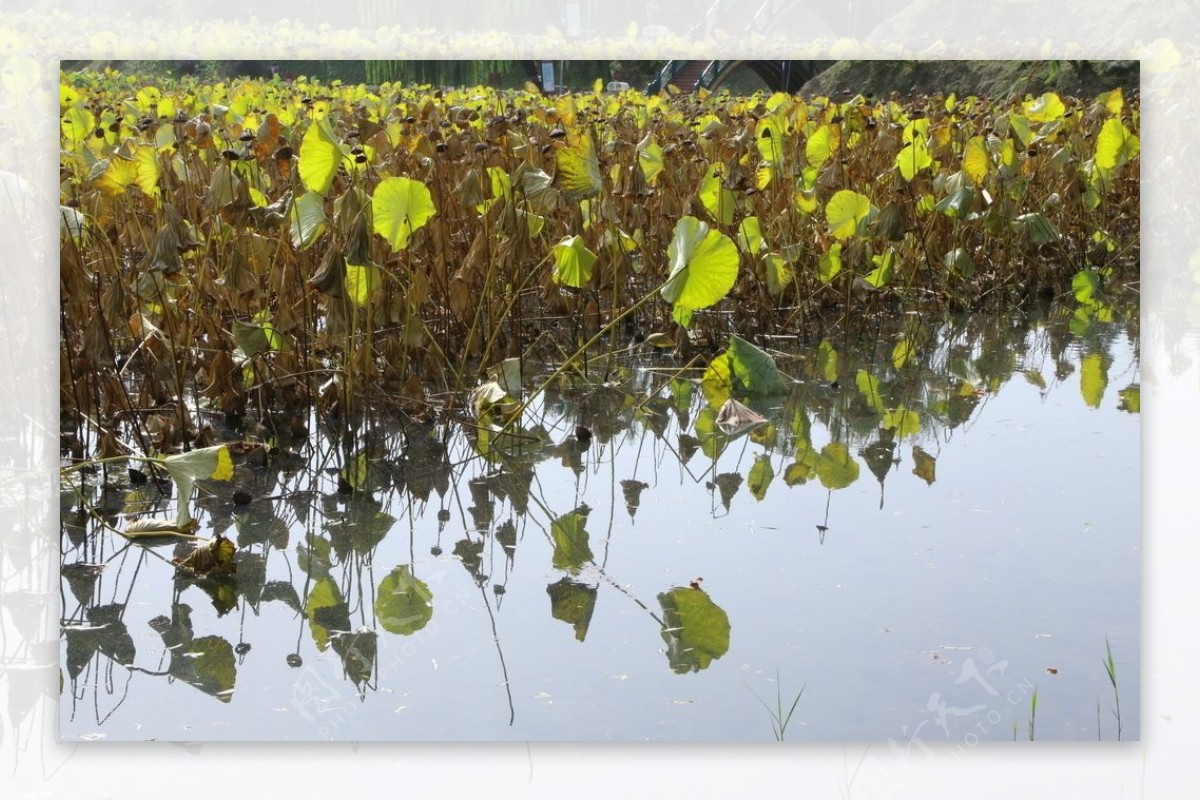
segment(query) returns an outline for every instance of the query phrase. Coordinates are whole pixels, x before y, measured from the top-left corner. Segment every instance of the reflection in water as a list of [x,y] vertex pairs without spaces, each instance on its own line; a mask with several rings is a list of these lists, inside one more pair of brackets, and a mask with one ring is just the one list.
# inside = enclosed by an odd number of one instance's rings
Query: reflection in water
[[[627,612],[616,611],[631,648],[646,648],[635,632],[646,624],[660,632],[669,671],[680,674],[707,672],[739,639],[757,625],[720,605],[730,586],[675,586],[680,577],[665,575],[655,611],[626,579],[630,559],[652,560],[636,524],[650,492],[738,529],[775,508],[776,525],[798,525],[786,510],[799,486],[820,487],[822,512],[814,543],[839,530],[834,495],[870,477],[878,484],[878,509],[887,509],[889,485],[914,480],[929,488],[945,478],[944,456],[1009,382],[1030,383],[1044,400],[1052,393],[1079,393],[1079,415],[1107,404],[1134,415],[1140,410],[1135,328],[1059,314],[1043,320],[973,316],[957,324],[932,326],[916,315],[878,323],[871,337],[819,333],[808,343],[788,339],[765,343],[779,385],[764,384],[761,371],[739,381],[740,357],[710,354],[708,369],[682,365],[661,354],[634,352],[591,360],[586,369],[560,375],[512,426],[502,427],[492,412],[435,424],[373,419],[337,441],[252,443],[234,449],[235,475],[229,482],[203,481],[195,505],[203,537],[226,537],[237,547],[235,573],[177,570],[160,542],[127,541],[115,533],[131,515],[168,515],[188,498],[170,497],[170,484],[130,483],[133,473],[95,473],[63,493],[64,610],[64,735],[71,736],[103,725],[130,696],[131,676],[157,677],[153,686],[139,679],[134,692],[158,700],[186,685],[229,706],[243,666],[258,657],[271,665],[276,705],[285,705],[301,683],[339,697],[335,681],[306,672],[331,656],[360,705],[382,690],[402,697],[412,673],[408,654],[472,620],[487,621],[477,632],[488,648],[464,651],[478,675],[487,671],[512,725],[531,687],[513,687],[506,658],[511,636],[559,638],[561,627],[541,629],[531,616],[505,626],[505,600],[532,584],[546,589],[551,620],[568,624],[579,649],[604,620],[598,598],[611,587]],[[266,643],[245,641],[246,621],[261,617],[283,622]],[[614,471],[611,487],[599,493],[590,484],[603,466]],[[437,667],[461,655],[430,652],[421,656]],[[190,542],[171,553],[178,562],[195,549]],[[195,604],[206,596],[212,609],[199,616]],[[1134,344],[1132,358],[1118,352],[1126,338]]]

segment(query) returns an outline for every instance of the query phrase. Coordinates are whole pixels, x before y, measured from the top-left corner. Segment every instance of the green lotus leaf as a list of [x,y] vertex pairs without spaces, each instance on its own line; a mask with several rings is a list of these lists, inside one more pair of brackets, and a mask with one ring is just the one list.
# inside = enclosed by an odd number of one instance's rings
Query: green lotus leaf
[[1092,305],[1096,303],[1101,287],[1101,278],[1097,273],[1087,270],[1076,272],[1072,280],[1072,290],[1078,302],[1085,305]]
[[758,217],[750,216],[742,220],[738,227],[738,240],[745,252],[752,255],[757,253],[763,249],[764,243]]
[[815,471],[822,485],[831,490],[842,489],[847,487],[859,478],[859,465],[851,456],[846,445],[842,443],[830,443],[822,449],[815,462]]
[[1086,404],[1092,408],[1099,408],[1108,382],[1107,371],[1103,354],[1095,353],[1086,356],[1082,359],[1080,372],[1081,378],[1081,393]]
[[806,158],[810,166],[820,168],[833,154],[837,148],[837,138],[831,126],[823,123],[808,139],[805,148]]
[[229,480],[233,475],[233,464],[227,445],[218,445],[169,456],[160,460],[176,484],[178,505],[176,525],[182,528],[191,524],[190,501],[194,482],[199,479]]
[[433,617],[432,594],[427,584],[413,576],[408,565],[399,565],[381,581],[375,601],[375,613],[382,627],[393,634],[410,635],[424,628]]
[[551,535],[554,546],[553,559],[552,563],[555,569],[565,570],[576,574],[584,564],[593,560],[593,554],[589,546],[589,535],[585,528],[588,510],[586,506],[555,519],[551,525]]
[[382,286],[382,275],[379,267],[373,263],[359,264],[352,264],[348,260],[345,264],[344,291],[347,297],[359,307],[366,307],[378,299]]
[[718,231],[712,230],[704,223],[691,216],[683,216],[676,225],[672,241],[668,248],[668,260],[671,266],[671,273],[659,292],[667,301],[691,310],[702,309],[717,303],[727,295],[736,281],[740,257],[736,246],[731,239]]
[[170,675],[227,704],[231,699],[236,680],[237,666],[233,646],[222,637],[211,635],[191,640],[186,646],[186,651],[172,654],[169,670]]
[[769,253],[763,257],[763,266],[767,281],[768,292],[773,297],[779,297],[793,281],[794,274],[791,266],[783,256],[777,253]]
[[663,629],[661,634],[668,647],[667,655],[670,666],[675,673],[696,672],[707,668],[713,660],[722,657],[729,649],[731,628],[727,613],[712,601],[704,590],[689,587],[673,589],[657,596],[663,611]]
[[735,391],[758,395],[778,394],[787,391],[772,356],[758,347],[736,335],[732,335],[727,350],[732,381]]
[[842,262],[841,255],[842,245],[839,243],[835,243],[830,246],[830,249],[821,255],[818,260],[817,271],[818,277],[823,283],[827,283],[835,277],[842,269]]
[[844,240],[855,234],[859,223],[869,215],[871,208],[871,201],[866,196],[852,190],[840,190],[832,196],[826,206],[826,216],[831,235],[840,240]]
[[308,192],[300,197],[294,202],[290,215],[290,233],[293,246],[300,250],[307,249],[321,236],[328,224],[328,218],[325,211],[323,196],[315,192]]
[[755,499],[760,501],[764,499],[767,489],[775,475],[774,468],[768,455],[764,454],[757,457],[748,474],[747,480],[748,488]]
[[384,238],[395,253],[405,249],[413,232],[423,227],[437,212],[429,189],[422,182],[406,177],[385,178],[378,184],[372,197],[373,217],[373,230]]
[[876,268],[866,275],[863,279],[865,283],[875,289],[879,289],[889,284],[893,278],[896,259],[895,251],[889,249],[887,252],[870,257]]
[[1132,134],[1119,118],[1113,117],[1106,121],[1102,127],[1096,141],[1095,160],[1096,166],[1102,169],[1110,170],[1124,164],[1140,153],[1140,138]]
[[1022,111],[1030,121],[1043,123],[1057,120],[1062,118],[1066,109],[1064,104],[1058,95],[1052,92],[1048,92],[1035,99],[1025,102],[1022,107]]
[[593,615],[598,593],[596,588],[566,578],[546,587],[551,601],[551,613],[553,618],[567,623],[573,626],[576,640],[584,642]]
[[555,154],[556,170],[553,182],[565,198],[575,202],[598,195],[602,186],[602,180],[594,144],[590,136],[582,135],[569,144],[559,147]]
[[581,289],[590,280],[593,267],[597,257],[586,246],[584,239],[577,235],[565,238],[552,248],[555,267],[553,278],[555,283]]
[[991,168],[991,161],[986,142],[982,136],[970,137],[963,150],[963,164],[962,171],[972,181],[976,184],[981,184]]
[[328,194],[339,166],[347,155],[333,133],[327,120],[318,120],[311,122],[302,140],[299,156],[299,172],[301,180],[308,190],[323,196]]
[[663,151],[653,134],[648,134],[637,145],[638,162],[648,184],[654,184],[663,167]]
[[736,203],[736,200],[731,190],[724,187],[722,180],[722,171],[720,165],[712,164],[701,181],[697,196],[704,207],[715,220],[727,226],[732,225]]
[[916,174],[930,166],[933,160],[923,139],[915,139],[898,153],[895,160],[895,166],[905,181],[911,181]]

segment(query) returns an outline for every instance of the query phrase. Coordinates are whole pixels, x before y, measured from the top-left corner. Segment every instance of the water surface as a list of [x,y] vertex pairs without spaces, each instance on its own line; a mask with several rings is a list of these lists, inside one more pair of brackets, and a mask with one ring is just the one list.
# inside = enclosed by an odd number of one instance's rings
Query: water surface
[[[239,546],[236,579],[196,579],[176,574],[176,545],[135,545],[77,513],[78,497],[64,486],[62,738],[137,740],[765,740],[804,688],[783,736],[790,740],[888,740],[905,751],[932,741],[1117,739],[1116,702],[1103,662],[1111,644],[1119,683],[1122,740],[1139,737],[1139,469],[1138,360],[1132,335],[1111,324],[1075,337],[1058,322],[974,318],[974,322],[938,328],[911,359],[897,359],[896,334],[779,343],[778,366],[789,378],[786,394],[742,398],[769,422],[733,437],[723,434],[703,390],[664,355],[639,353],[612,364],[605,388],[595,379],[552,388],[521,418],[527,441],[479,438],[470,428],[375,419],[343,444],[294,445],[296,458],[239,455],[234,481],[204,483],[196,508],[202,537],[221,531]],[[118,487],[84,491],[119,526],[140,497],[165,516],[175,505],[116,476]],[[246,507],[231,502],[235,488],[253,495]]]

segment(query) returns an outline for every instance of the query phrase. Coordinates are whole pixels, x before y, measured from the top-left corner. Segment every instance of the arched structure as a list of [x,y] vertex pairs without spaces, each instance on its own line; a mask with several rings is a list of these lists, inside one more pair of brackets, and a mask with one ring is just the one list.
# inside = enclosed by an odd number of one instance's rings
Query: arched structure
[[835,62],[829,61],[793,60],[678,60],[668,62],[658,76],[647,88],[647,92],[656,92],[668,84],[673,85],[681,91],[694,91],[698,89],[718,90],[733,73],[741,69],[749,69],[760,77],[769,90],[793,93],[814,76]]

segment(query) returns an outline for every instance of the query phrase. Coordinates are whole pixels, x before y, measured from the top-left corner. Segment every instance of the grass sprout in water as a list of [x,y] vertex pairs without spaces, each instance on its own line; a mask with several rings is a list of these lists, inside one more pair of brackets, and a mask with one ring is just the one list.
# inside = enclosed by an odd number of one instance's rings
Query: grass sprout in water
[[787,728],[796,708],[800,702],[807,685],[802,686],[801,690],[797,693],[786,713],[783,710],[783,697],[781,681],[777,669],[775,682],[776,688],[776,699],[774,709],[755,692],[751,691],[771,716],[772,720],[772,729],[775,740],[782,742],[785,738]]

